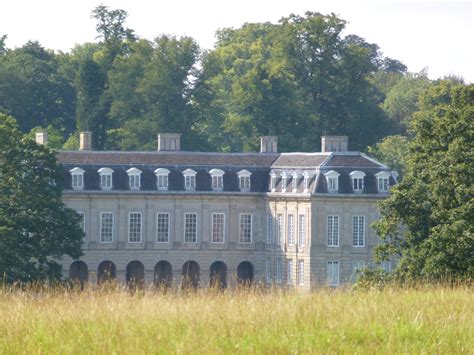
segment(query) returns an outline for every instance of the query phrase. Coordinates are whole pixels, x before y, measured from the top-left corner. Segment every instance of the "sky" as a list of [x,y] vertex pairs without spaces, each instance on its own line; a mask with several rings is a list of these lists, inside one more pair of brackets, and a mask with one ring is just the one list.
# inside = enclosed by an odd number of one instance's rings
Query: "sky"
[[165,0],[4,0],[0,10],[0,35],[8,34],[7,47],[12,48],[22,46],[27,40],[37,40],[48,49],[68,51],[77,43],[96,41],[95,22],[90,16],[92,9],[101,4],[117,9],[125,9],[129,15],[126,25],[142,38],[152,39],[162,34],[185,35],[193,37],[203,48],[210,49],[214,46],[216,29],[228,27],[237,28],[247,22],[268,22],[277,23],[279,19],[293,13],[303,15],[307,10],[324,14],[334,13],[348,22],[344,34],[356,34],[371,43],[376,43],[384,55],[402,61],[412,73],[426,68],[430,78],[434,79],[448,75],[462,76],[467,82],[474,83],[474,40],[473,7],[471,1],[395,0],[361,1],[351,0]]

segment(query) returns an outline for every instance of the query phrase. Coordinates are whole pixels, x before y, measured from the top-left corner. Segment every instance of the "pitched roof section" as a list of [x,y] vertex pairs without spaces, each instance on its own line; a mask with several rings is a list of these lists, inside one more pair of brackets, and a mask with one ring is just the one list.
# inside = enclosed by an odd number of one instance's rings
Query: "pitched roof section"
[[76,164],[80,165],[85,164],[122,165],[175,165],[198,166],[232,166],[255,167],[269,167],[279,156],[279,154],[239,153],[211,153],[175,151],[171,152],[162,151],[160,152],[133,152],[111,151],[57,151],[57,157],[60,163],[67,164]]
[[316,168],[320,166],[328,157],[330,153],[282,153],[276,160],[271,167],[278,168],[296,167],[299,168]]
[[325,168],[334,167],[349,167],[353,168],[362,167],[371,168],[369,167],[378,168],[388,168],[382,164],[377,162],[373,159],[368,157],[361,153],[356,152],[351,154],[347,153],[336,153],[332,155],[324,165]]

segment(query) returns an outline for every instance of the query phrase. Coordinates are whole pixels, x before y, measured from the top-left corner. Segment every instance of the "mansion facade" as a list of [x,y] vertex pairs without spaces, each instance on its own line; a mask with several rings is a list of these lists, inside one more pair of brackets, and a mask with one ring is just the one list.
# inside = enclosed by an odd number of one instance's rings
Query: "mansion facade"
[[[377,202],[387,197],[390,187],[396,183],[397,174],[384,165],[362,153],[348,150],[348,138],[344,136],[323,136],[321,153],[277,153],[277,137],[261,137],[261,153],[209,153],[180,151],[180,134],[159,134],[157,152],[95,151],[91,149],[91,133],[83,132],[80,136],[80,149],[76,151],[57,151],[57,157],[64,170],[65,182],[63,197],[65,204],[81,214],[84,233],[83,255],[80,260],[62,259],[63,268],[71,279],[96,283],[115,277],[118,281],[173,286],[203,287],[213,285],[225,287],[243,283],[256,283],[296,287],[307,289],[325,285],[336,286],[353,281],[357,270],[373,262],[373,246],[380,242],[370,224],[378,219]],[[46,133],[37,133],[37,141],[44,144],[47,139]]]

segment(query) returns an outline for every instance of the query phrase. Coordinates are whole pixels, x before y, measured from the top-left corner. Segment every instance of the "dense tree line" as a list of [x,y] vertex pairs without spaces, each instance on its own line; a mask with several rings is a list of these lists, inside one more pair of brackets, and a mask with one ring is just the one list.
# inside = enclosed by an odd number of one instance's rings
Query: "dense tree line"
[[236,29],[224,29],[217,32],[215,48],[203,51],[193,38],[162,35],[151,41],[139,38],[133,31],[125,26],[127,15],[126,11],[100,6],[92,11],[98,34],[98,42],[77,45],[67,54],[46,49],[37,42],[29,42],[19,48],[11,49],[6,46],[8,38],[2,35],[0,43],[0,112],[16,117],[20,129],[26,133],[39,127],[48,128],[53,137],[52,146],[70,148],[77,147],[77,131],[92,130],[95,149],[155,149],[156,132],[182,132],[184,149],[235,151],[256,150],[259,135],[279,135],[281,150],[315,151],[319,149],[319,136],[323,134],[348,134],[351,138],[351,148],[363,150],[390,134],[406,134],[406,124],[417,107],[419,94],[432,84],[425,73],[411,74],[401,62],[383,56],[378,47],[355,35],[342,36],[346,22],[332,14],[307,13],[303,16],[291,15],[281,19],[278,24],[264,23],[246,24]]

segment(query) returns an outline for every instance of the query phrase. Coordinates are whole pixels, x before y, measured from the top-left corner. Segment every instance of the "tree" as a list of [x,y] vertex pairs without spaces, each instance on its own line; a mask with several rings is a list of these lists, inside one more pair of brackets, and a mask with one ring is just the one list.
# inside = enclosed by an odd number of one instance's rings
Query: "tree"
[[420,110],[414,114],[411,126],[414,137],[410,142],[406,162],[406,172],[402,182],[393,188],[390,197],[381,203],[381,220],[375,224],[375,228],[383,243],[376,249],[377,259],[382,260],[394,254],[399,258],[397,273],[400,278],[440,279],[445,277],[470,278],[474,275],[474,112],[472,104],[474,100],[474,85],[460,85],[450,81],[442,81],[432,87],[420,98]]
[[408,138],[404,136],[398,135],[385,137],[374,146],[368,148],[369,154],[399,173],[402,178],[405,172],[406,161],[408,154]]
[[80,257],[83,233],[79,225],[80,218],[78,214],[65,206],[61,200],[62,190],[61,186],[62,172],[52,152],[47,148],[39,145],[19,132],[14,119],[0,113],[0,274],[6,282],[56,279],[61,276],[61,268],[57,260],[66,255],[76,258]]
[[106,77],[101,67],[92,59],[86,58],[80,65],[78,71],[76,80],[77,102],[76,110],[77,122],[77,129],[80,131],[88,131],[92,132],[92,144],[94,149],[104,149],[106,137],[107,119],[108,106],[104,101],[104,96],[103,94],[105,89]]

